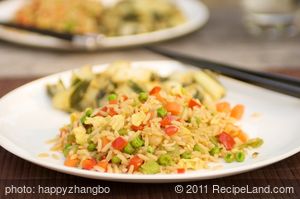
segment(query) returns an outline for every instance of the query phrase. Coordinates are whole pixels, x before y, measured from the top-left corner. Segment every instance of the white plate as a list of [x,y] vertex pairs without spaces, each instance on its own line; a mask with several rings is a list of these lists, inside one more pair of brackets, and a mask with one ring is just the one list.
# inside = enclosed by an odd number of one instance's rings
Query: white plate
[[[174,0],[174,1],[187,18],[187,21],[183,24],[174,27],[161,30],[149,33],[140,34],[136,35],[113,37],[104,37],[98,47],[92,50],[99,49],[106,49],[133,46],[150,43],[158,42],[182,36],[192,32],[198,29],[203,26],[207,21],[209,17],[209,12],[206,6],[198,0]],[[12,42],[31,46],[48,48],[73,50],[80,49],[85,49],[82,47],[74,46],[69,42],[58,39],[51,37],[22,31],[0,26],[0,39]],[[10,0],[8,1],[4,1],[0,3],[0,21],[9,21],[13,17],[15,12],[24,4],[24,0]]]
[[[296,153],[300,150],[300,135],[299,131],[300,127],[299,119],[300,111],[300,100],[233,80],[222,76],[221,80],[228,90],[226,99],[233,104],[242,103],[246,105],[246,113],[241,123],[243,129],[252,137],[259,137],[263,138],[265,142],[263,146],[255,151],[260,152],[256,159],[248,157],[245,162],[228,164],[220,162],[225,168],[218,170],[203,170],[188,172],[184,174],[168,174],[146,175],[118,174],[112,174],[96,172],[67,167],[63,165],[63,158],[56,160],[52,158],[39,158],[38,154],[45,152],[49,152],[50,145],[44,143],[58,134],[58,129],[64,124],[68,123],[68,115],[51,107],[50,101],[46,94],[45,89],[46,83],[55,83],[59,77],[66,81],[70,78],[71,71],[70,71],[46,77],[25,85],[9,93],[0,100],[0,145],[17,156],[36,164],[58,171],[83,177],[115,181],[138,182],[147,182],[154,183],[188,181],[214,178],[237,174],[262,167],[286,158]],[[176,62],[166,61],[149,61],[147,62],[135,62],[135,67],[151,67],[164,75],[176,70],[186,70],[187,68]],[[104,69],[104,65],[95,67],[96,72]],[[252,113],[261,113],[260,117],[253,117]]]

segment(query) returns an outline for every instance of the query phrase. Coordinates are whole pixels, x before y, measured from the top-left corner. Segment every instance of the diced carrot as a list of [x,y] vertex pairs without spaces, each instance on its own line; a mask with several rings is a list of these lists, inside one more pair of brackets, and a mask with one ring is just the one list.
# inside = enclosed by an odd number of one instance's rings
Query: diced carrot
[[177,171],[178,175],[179,174],[185,173],[185,169],[183,168],[178,168]]
[[109,104],[117,104],[118,102],[118,100],[116,99],[115,100],[111,100],[110,99]]
[[132,124],[131,128],[133,131],[137,131],[141,130],[141,132],[144,128],[144,125],[137,126],[133,125]]
[[230,112],[231,108],[230,109],[230,104],[227,102],[221,102],[217,104],[216,107],[217,111],[220,112]]
[[246,143],[248,139],[248,138],[247,134],[241,131],[240,131],[238,135],[236,136],[244,143]]
[[190,99],[188,104],[189,108],[197,107],[201,107],[201,104],[196,101],[197,100],[191,99]]
[[103,106],[97,114],[98,116],[105,117],[108,109],[105,105],[104,108]]
[[129,98],[125,95],[122,96],[123,100],[124,101],[125,101]]
[[109,108],[105,106],[104,106],[99,113],[97,113],[98,116],[102,116],[103,117],[108,116],[104,113],[103,115],[103,111],[104,112],[108,113],[108,115],[113,116],[117,114],[117,112],[113,109],[115,108],[109,107]]
[[75,158],[76,159],[72,159],[68,156],[65,161],[64,164],[65,166],[72,167],[77,167],[79,163],[79,159]]
[[156,86],[149,92],[150,95],[154,95],[160,92],[161,88],[162,87]]
[[134,171],[137,171],[141,165],[142,165],[144,161],[136,155],[134,157],[130,159],[129,164],[129,166],[132,165],[134,166]]
[[244,113],[244,109],[245,109],[243,105],[239,104],[237,105],[231,110],[231,114],[230,116],[238,120],[240,120],[242,117]]
[[107,145],[110,141],[107,137],[103,137],[101,138],[102,144],[102,148]]
[[157,93],[157,94],[152,95],[155,96],[157,100],[161,102],[162,104],[166,104],[167,102],[168,101],[159,94],[161,93]]
[[82,168],[87,170],[91,170],[97,163],[95,159],[85,159],[82,163]]
[[97,163],[97,167],[98,166],[102,168],[106,171],[108,166],[108,163],[106,159],[104,159],[100,161]]
[[169,113],[170,111],[171,113],[171,114],[175,115],[179,115],[181,112],[181,105],[175,102],[170,102],[166,103],[165,107]]

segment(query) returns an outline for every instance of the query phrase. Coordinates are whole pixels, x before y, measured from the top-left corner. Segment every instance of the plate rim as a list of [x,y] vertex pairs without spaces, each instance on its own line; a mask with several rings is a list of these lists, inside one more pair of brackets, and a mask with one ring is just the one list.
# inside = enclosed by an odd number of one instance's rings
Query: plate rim
[[[85,50],[90,51],[101,50],[105,50],[122,48],[131,47],[154,43],[166,41],[184,36],[192,33],[205,26],[209,19],[210,13],[208,8],[202,1],[196,0],[185,0],[188,2],[197,6],[199,11],[203,13],[201,19],[193,21],[189,20],[186,22],[173,27],[163,29],[151,32],[138,34],[134,35],[129,35],[113,37],[104,37],[101,43],[97,47],[91,48],[79,46],[76,46],[69,42],[49,36],[46,36],[35,33],[29,33],[25,31],[13,29],[13,28],[4,27],[0,25],[0,39],[9,42],[25,46],[29,46],[38,48],[62,50],[71,51],[76,51]],[[47,41],[46,45],[37,43],[33,43],[29,42],[34,39],[22,38],[22,36],[27,35],[27,37],[38,37],[35,39],[42,39]],[[0,7],[5,4],[10,2],[3,1],[5,2],[0,2]],[[180,7],[181,11],[185,8]],[[18,40],[14,39],[19,36]],[[120,45],[117,43],[124,42]],[[16,1],[21,1],[19,0],[13,0]]]

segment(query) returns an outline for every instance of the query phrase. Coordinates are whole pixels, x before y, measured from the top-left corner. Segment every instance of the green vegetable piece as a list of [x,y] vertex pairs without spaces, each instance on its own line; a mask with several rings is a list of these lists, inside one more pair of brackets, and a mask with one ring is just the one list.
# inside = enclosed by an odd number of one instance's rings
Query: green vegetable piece
[[154,154],[154,148],[150,146],[147,147],[147,152],[152,154],[153,152]]
[[61,79],[60,79],[57,84],[50,84],[46,86],[47,92],[47,94],[51,97],[53,97],[58,93],[65,91],[66,89],[64,85],[64,84]]
[[199,117],[195,117],[195,119],[198,126],[201,122],[201,119]]
[[128,82],[130,87],[134,92],[139,93],[144,92],[144,90],[136,83],[135,82],[130,80],[129,82]]
[[124,129],[121,129],[118,131],[119,135],[123,136],[126,135],[128,134],[126,133],[128,133],[126,129],[122,128]]
[[107,101],[116,100],[117,99],[117,95],[115,94],[110,94],[111,95],[108,95],[107,99],[109,100]]
[[200,145],[196,144],[195,144],[193,148],[194,151],[198,151],[199,152],[204,153],[204,151],[201,147]]
[[81,123],[84,124],[86,120],[86,118],[91,116],[93,112],[94,111],[90,108],[87,108],[84,114],[80,119]]
[[70,144],[66,144],[63,150],[63,153],[65,157],[68,155],[72,147],[72,145]]
[[139,97],[140,102],[145,103],[143,102],[147,101],[148,97],[148,93],[144,92],[142,92],[140,93],[138,99]]
[[166,166],[172,165],[173,162],[171,156],[167,154],[165,154],[161,155],[158,159],[158,163],[161,165]]
[[115,156],[114,157],[113,156],[111,160],[112,162],[112,163],[116,164],[120,164],[121,163],[121,159],[119,157]]
[[224,158],[225,162],[230,163],[232,163],[235,159],[235,157],[233,153],[227,153]]
[[185,152],[181,154],[181,158],[186,159],[191,159],[191,154],[192,156],[191,152]]
[[86,128],[86,132],[87,134],[91,134],[93,130],[92,126],[88,126],[90,127]]
[[167,110],[162,107],[157,109],[157,113],[159,117],[163,117],[167,115]]
[[87,148],[89,152],[90,151],[95,151],[96,149],[96,144],[94,143],[90,143]]
[[68,134],[67,139],[67,143],[70,144],[74,143],[76,140],[76,139],[74,134]]
[[155,174],[160,172],[160,168],[159,164],[155,161],[148,161],[144,163],[140,168],[141,172],[145,174]]
[[238,162],[243,162],[245,159],[245,153],[241,151],[240,151],[236,153],[235,156],[235,160]]
[[125,147],[123,151],[128,154],[133,154],[135,150],[129,142]]
[[74,86],[73,88],[72,86],[72,91],[70,95],[70,107],[75,109],[78,110],[82,110],[82,108],[80,104],[81,100],[83,99],[84,95],[89,87],[90,81],[83,80],[79,80]]
[[218,147],[214,147],[209,151],[210,155],[212,155],[213,156],[219,154],[220,152],[220,148]]
[[246,143],[249,147],[256,148],[260,147],[263,143],[263,140],[260,138],[256,138],[248,140],[248,142]]
[[216,146],[218,145],[218,139],[214,136],[212,136],[208,139]]
[[130,142],[131,144],[134,148],[138,148],[144,145],[144,141],[139,137],[136,137]]

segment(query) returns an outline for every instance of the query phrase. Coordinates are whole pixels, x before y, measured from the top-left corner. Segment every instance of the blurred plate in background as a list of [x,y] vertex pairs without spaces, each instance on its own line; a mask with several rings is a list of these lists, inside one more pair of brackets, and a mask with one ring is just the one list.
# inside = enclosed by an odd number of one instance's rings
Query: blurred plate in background
[[[195,31],[205,25],[209,17],[209,12],[206,6],[198,0],[173,0],[179,9],[183,12],[187,19],[185,23],[174,27],[152,32],[134,35],[111,37],[103,37],[98,46],[92,50],[101,49],[107,49],[133,46],[157,42],[171,39],[179,37]],[[87,47],[79,46],[75,46],[70,42],[59,39],[53,37],[14,29],[0,26],[0,39],[19,44],[31,46],[55,49],[76,50],[81,50],[88,49]],[[0,22],[10,21],[13,17],[16,11],[23,5],[24,1],[22,0],[11,0],[7,1],[0,2]]]

